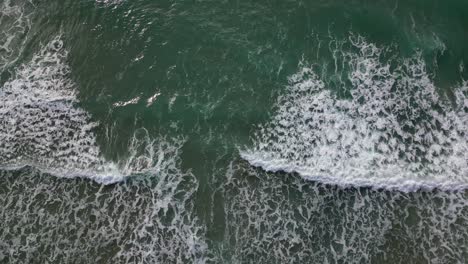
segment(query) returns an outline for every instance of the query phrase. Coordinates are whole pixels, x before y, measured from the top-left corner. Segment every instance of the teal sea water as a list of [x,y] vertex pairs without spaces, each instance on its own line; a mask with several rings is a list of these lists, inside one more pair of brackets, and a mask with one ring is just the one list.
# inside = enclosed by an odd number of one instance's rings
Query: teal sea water
[[468,263],[468,19],[468,2],[463,0],[355,0],[267,1],[43,0],[0,0],[0,263]]

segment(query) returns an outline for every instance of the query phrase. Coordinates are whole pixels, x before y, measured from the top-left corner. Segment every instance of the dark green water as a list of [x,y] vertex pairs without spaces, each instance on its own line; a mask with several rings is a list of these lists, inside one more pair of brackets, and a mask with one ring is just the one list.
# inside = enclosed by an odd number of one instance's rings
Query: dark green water
[[468,2],[460,0],[356,1],[239,1],[67,0],[0,0],[0,263],[466,263],[468,259],[468,85]]

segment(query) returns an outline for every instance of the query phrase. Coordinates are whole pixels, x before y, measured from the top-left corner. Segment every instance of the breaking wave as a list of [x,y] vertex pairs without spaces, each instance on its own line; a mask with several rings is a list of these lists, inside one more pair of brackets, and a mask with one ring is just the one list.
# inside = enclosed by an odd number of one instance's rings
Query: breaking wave
[[441,95],[426,70],[425,62],[420,54],[408,59],[388,59],[385,49],[366,42],[362,37],[351,36],[349,41],[354,50],[347,52],[341,51],[341,59],[349,69],[345,88],[346,96],[338,96],[336,91],[330,90],[314,71],[313,67],[302,65],[300,71],[290,77],[286,94],[279,97],[275,114],[269,123],[261,126],[255,135],[253,148],[241,151],[241,156],[252,164],[270,171],[296,172],[307,179],[343,186],[366,186],[410,191],[422,188],[458,189],[468,187],[468,87],[464,85],[454,91],[453,98]]
[[27,166],[31,166],[39,169],[44,172],[65,178],[84,177],[106,184],[118,182],[130,175],[142,173],[157,173],[161,163],[180,148],[180,144],[151,139],[145,129],[137,130],[128,147],[129,154],[127,158],[119,162],[108,161],[103,158],[99,147],[96,143],[96,137],[94,131],[99,124],[92,122],[89,114],[77,105],[78,101],[75,84],[69,77],[70,69],[65,63],[67,53],[60,38],[56,38],[47,45],[26,64],[21,66],[17,71],[13,79],[5,83],[0,90],[0,154],[0,169],[16,169]]
[[[30,62],[19,67],[12,79],[4,84],[0,91],[0,177],[2,181],[0,188],[0,201],[5,207],[0,213],[3,220],[0,224],[0,262],[73,262],[90,263],[94,262],[183,263],[204,263],[209,259],[204,227],[194,213],[194,196],[198,188],[198,182],[193,174],[180,169],[180,150],[184,142],[180,140],[153,139],[145,128],[136,129],[128,144],[126,157],[118,162],[112,162],[104,159],[96,142],[95,130],[98,125],[85,110],[79,107],[75,83],[69,77],[70,69],[66,64],[67,53],[60,38],[56,38],[34,55]],[[82,183],[80,178],[88,178],[103,184]],[[73,179],[66,181],[57,179],[51,175]]]

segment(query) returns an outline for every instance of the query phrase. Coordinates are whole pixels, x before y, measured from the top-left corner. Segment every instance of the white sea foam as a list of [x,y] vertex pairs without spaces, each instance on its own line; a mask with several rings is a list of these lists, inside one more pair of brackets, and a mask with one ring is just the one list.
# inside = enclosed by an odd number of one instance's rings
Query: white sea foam
[[4,0],[0,5],[0,72],[4,71],[9,66],[15,62],[22,50],[27,39],[27,33],[29,32],[31,25],[31,15],[33,14],[34,6],[30,1],[24,0]]
[[[101,155],[94,131],[98,124],[91,121],[90,115],[84,110],[77,106],[78,101],[75,84],[69,77],[70,68],[65,64],[67,53],[61,40],[57,38],[44,47],[29,63],[21,66],[17,71],[13,79],[5,84],[0,90],[0,169],[16,169],[26,166],[33,166],[43,171],[57,176],[69,178],[78,177],[85,177],[106,184],[114,183],[134,174],[156,171],[161,162],[162,152],[171,149],[170,144],[166,144],[163,148],[157,148],[156,143],[150,139],[145,130],[146,136],[138,139],[134,137],[131,141],[129,147],[129,157],[119,162],[106,161]],[[145,151],[136,150],[144,145]]]
[[122,107],[130,105],[137,104],[140,100],[141,98],[138,96],[134,98],[127,101],[119,101],[113,104],[114,107]]
[[234,250],[225,256],[223,263],[413,263],[465,263],[468,256],[466,248],[468,240],[468,203],[466,191],[438,191],[405,193],[397,191],[381,191],[363,188],[349,190],[305,181],[295,175],[277,175],[254,168],[243,162],[234,161],[227,173],[227,182],[219,192],[224,197],[223,201],[225,209],[225,233],[224,246]]
[[312,68],[302,65],[301,70],[290,78],[286,93],[278,99],[275,115],[269,123],[260,127],[254,138],[254,145],[252,149],[241,151],[241,156],[255,166],[259,166],[269,171],[297,172],[305,178],[343,186],[367,186],[410,191],[421,188],[459,189],[468,187],[468,110],[467,85],[455,89],[455,106],[441,95],[426,71],[424,62],[420,55],[398,61],[399,65],[391,68],[392,61],[385,59],[385,51],[373,44],[369,44],[361,37],[353,37],[349,38],[354,50],[349,52],[340,51],[342,58],[349,68],[348,81],[350,98],[339,98],[334,91],[327,89],[325,82],[319,79]]
[[107,5],[116,5],[121,3],[125,1],[126,0],[96,0],[96,3]]
[[[0,190],[0,201],[5,209],[0,211],[0,262],[36,262],[121,263],[204,263],[209,259],[205,239],[205,228],[195,216],[193,207],[198,183],[193,174],[182,172],[179,168],[180,156],[178,152],[181,145],[176,143],[172,144],[151,141],[155,146],[164,147],[164,154],[160,148],[154,158],[158,167],[156,177],[134,177],[122,183],[107,186],[87,183],[77,180],[69,181],[57,180],[53,177],[39,173],[35,169],[27,168],[17,171],[0,171],[2,182]],[[127,165],[146,169],[148,159],[141,158],[144,152],[154,153],[152,147],[146,143],[147,132],[139,129],[131,145],[136,147],[132,155],[139,156]]]

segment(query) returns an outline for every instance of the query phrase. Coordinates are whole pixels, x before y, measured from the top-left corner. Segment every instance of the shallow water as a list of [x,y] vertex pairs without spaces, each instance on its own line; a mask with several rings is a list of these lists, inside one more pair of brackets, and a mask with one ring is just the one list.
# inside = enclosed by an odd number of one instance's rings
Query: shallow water
[[466,263],[468,258],[468,92],[467,74],[468,4],[463,1],[262,1],[100,1],[96,0],[68,1],[2,0],[0,4],[0,217],[0,263],[13,263],[351,263]]

